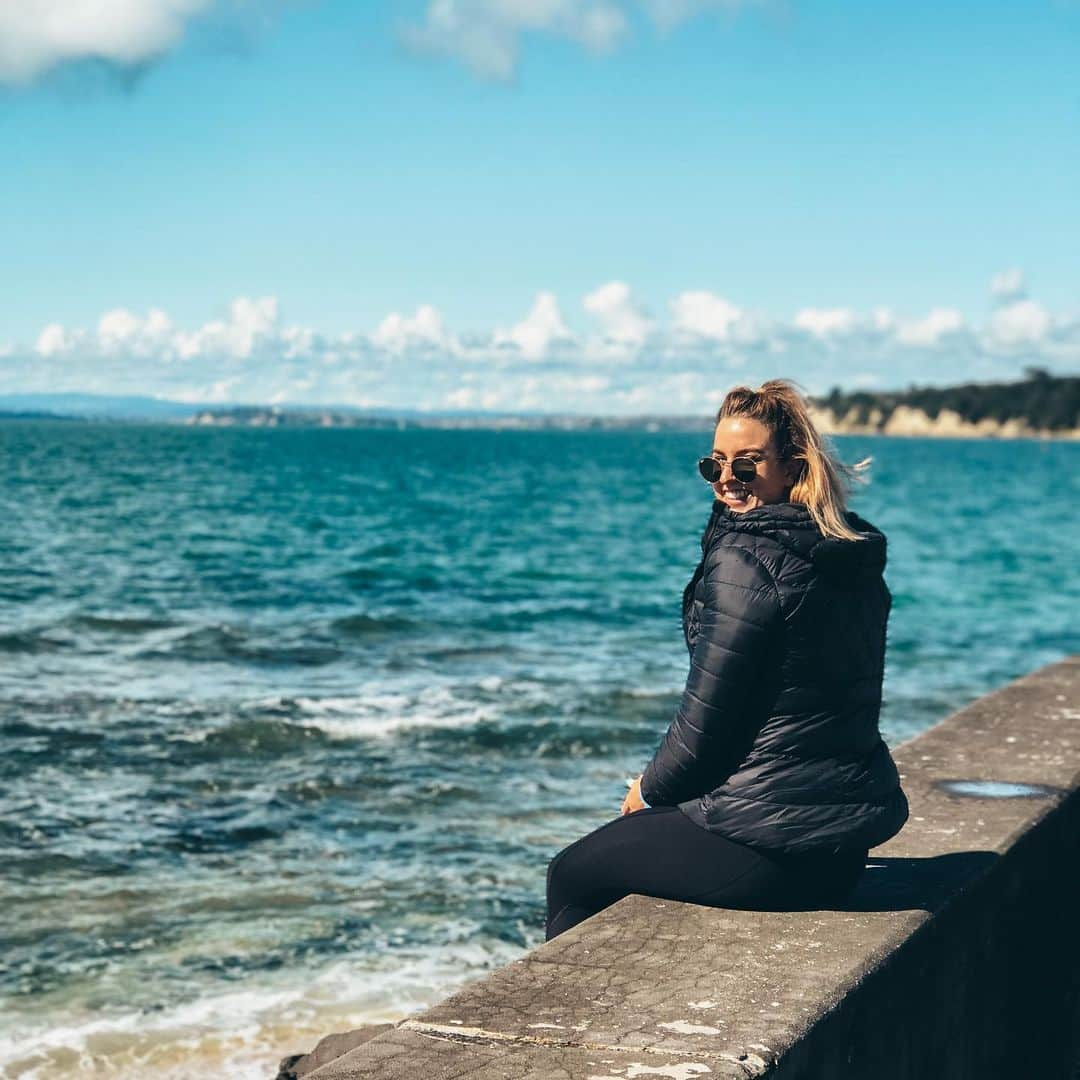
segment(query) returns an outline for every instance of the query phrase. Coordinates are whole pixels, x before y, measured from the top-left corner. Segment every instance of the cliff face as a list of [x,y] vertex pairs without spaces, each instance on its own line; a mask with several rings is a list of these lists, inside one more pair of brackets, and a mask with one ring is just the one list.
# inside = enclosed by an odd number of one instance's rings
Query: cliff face
[[1048,438],[1072,440],[1080,440],[1080,428],[1050,430],[1031,427],[1025,420],[1017,418],[1000,421],[988,417],[973,423],[951,409],[941,409],[934,418],[922,409],[900,404],[891,410],[887,417],[880,408],[871,409],[869,413],[860,418],[859,410],[852,408],[840,416],[827,406],[813,409],[813,418],[819,430],[827,434],[848,434],[959,438]]

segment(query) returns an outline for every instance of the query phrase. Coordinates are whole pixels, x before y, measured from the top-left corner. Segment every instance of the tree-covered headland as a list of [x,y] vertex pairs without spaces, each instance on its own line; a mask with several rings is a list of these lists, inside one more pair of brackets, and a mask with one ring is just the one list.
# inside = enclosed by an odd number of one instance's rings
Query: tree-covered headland
[[1012,422],[1037,432],[1062,433],[1080,428],[1080,376],[1057,376],[1039,368],[1027,368],[1024,380],[1005,383],[969,383],[946,387],[911,387],[905,390],[884,392],[862,391],[846,392],[837,387],[814,403],[828,411],[844,427],[859,426],[885,430],[898,409],[919,410],[933,422],[948,411],[971,425],[991,421],[1001,425]]

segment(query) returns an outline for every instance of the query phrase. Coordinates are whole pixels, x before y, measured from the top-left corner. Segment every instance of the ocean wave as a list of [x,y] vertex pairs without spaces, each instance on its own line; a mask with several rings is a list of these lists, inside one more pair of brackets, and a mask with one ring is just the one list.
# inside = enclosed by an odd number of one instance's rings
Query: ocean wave
[[[217,722],[188,724],[170,730],[164,738],[185,761],[221,761],[244,755],[278,758],[302,751],[327,740],[385,739],[413,729],[463,729],[498,721],[504,711],[491,694],[478,693],[475,687],[430,686],[407,692],[377,686],[361,694],[269,696],[223,706],[233,714]],[[485,683],[492,689],[498,680]]]
[[602,623],[609,618],[607,613],[598,608],[596,604],[588,601],[574,602],[540,603],[530,602],[487,614],[477,620],[477,625],[487,631],[510,632],[524,628],[560,622]]
[[364,639],[383,636],[394,633],[400,633],[419,628],[420,624],[413,620],[393,614],[379,616],[362,613],[358,613],[334,619],[330,625],[331,630],[348,637]]
[[177,625],[173,620],[144,616],[106,616],[87,614],[78,614],[68,619],[68,624],[74,627],[102,633],[123,634],[130,634],[134,635],[173,628]]
[[477,924],[466,922],[448,931],[446,944],[424,950],[403,949],[350,957],[320,971],[263,974],[259,986],[205,996],[159,1009],[100,1011],[63,1009],[53,1016],[39,1006],[34,1012],[6,1009],[0,1037],[0,1073],[28,1080],[51,1080],[106,1075],[115,1080],[185,1080],[194,1075],[220,1075],[235,1080],[268,1080],[283,1056],[310,1050],[323,1035],[372,1023],[395,1022],[432,1004],[466,980],[520,956],[521,946],[483,936]]
[[447,686],[434,686],[411,692],[384,691],[352,696],[300,697],[285,699],[294,712],[294,723],[317,729],[335,739],[382,738],[410,728],[462,728],[496,720],[502,711],[493,703],[477,702],[474,697],[463,696]]
[[243,754],[256,754],[261,756],[276,757],[291,754],[320,734],[306,726],[281,718],[254,716],[242,716],[213,727],[187,728],[169,735],[169,742],[192,747],[186,754],[196,759],[213,761]]
[[472,645],[464,644],[443,646],[433,645],[425,647],[425,655],[429,658],[436,661],[457,661],[479,659],[490,659],[505,660],[519,650],[506,641],[490,645]]
[[37,628],[10,632],[0,634],[0,653],[19,654],[28,654],[32,655],[57,652],[71,647],[73,643],[70,639],[58,638],[50,635],[50,628]]
[[158,659],[209,662],[239,662],[272,666],[323,666],[342,658],[341,650],[329,644],[312,643],[290,644],[263,641],[242,628],[228,624],[216,624],[191,630],[167,643],[141,652],[137,659]]
[[351,590],[363,593],[382,588],[398,591],[427,593],[439,591],[448,587],[449,581],[447,576],[430,567],[419,567],[399,563],[391,564],[359,565],[341,573],[340,577],[344,584]]
[[604,720],[560,720],[529,720],[512,724],[484,725],[455,735],[453,746],[446,746],[447,752],[470,753],[500,758],[510,754],[520,757],[524,755],[537,759],[584,760],[623,752],[627,749],[654,743],[662,732],[641,726],[616,725]]

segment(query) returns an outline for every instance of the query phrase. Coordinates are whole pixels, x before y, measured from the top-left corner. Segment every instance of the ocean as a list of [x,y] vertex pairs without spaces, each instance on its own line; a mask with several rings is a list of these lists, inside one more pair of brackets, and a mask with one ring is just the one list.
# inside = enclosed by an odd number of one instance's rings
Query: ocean
[[[309,1049],[323,1033],[405,1016],[543,940],[545,865],[558,849],[617,814],[628,778],[641,770],[670,721],[688,666],[679,622],[681,590],[694,568],[712,494],[694,470],[709,434],[614,431],[273,430],[26,421],[0,424],[0,850],[0,1076],[25,1078],[222,1076],[271,1080],[280,1056]],[[893,597],[882,729],[893,746],[989,690],[1076,650],[1079,444],[837,438],[844,460],[875,459],[851,506],[887,532]]]

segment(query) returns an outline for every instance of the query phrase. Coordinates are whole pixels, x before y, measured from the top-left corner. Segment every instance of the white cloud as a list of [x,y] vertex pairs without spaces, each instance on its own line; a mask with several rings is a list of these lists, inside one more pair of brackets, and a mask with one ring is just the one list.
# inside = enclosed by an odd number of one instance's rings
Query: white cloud
[[45,326],[39,335],[34,347],[36,353],[44,357],[52,357],[69,352],[74,348],[76,337],[59,324],[55,323]]
[[[540,35],[567,40],[597,54],[610,51],[629,38],[634,11],[642,6],[653,24],[664,31],[690,18],[710,12],[730,15],[745,7],[766,5],[773,0],[429,0],[421,20],[405,24],[401,37],[415,52],[456,58],[483,78],[505,81],[514,77],[524,37]],[[130,70],[154,61],[178,46],[193,22],[220,8],[249,17],[279,8],[281,0],[248,0],[241,4],[211,0],[0,0],[0,83],[25,84],[64,64],[98,60]]]
[[608,377],[594,374],[571,374],[549,373],[540,376],[530,368],[502,376],[497,383],[488,382],[486,388],[471,385],[459,386],[446,393],[442,398],[430,403],[432,408],[479,409],[501,411],[603,411],[606,407],[604,396],[611,386]]
[[508,331],[496,330],[494,338],[495,347],[509,345],[518,350],[522,356],[531,359],[540,359],[549,354],[553,347],[574,343],[574,336],[565,324],[556,296],[550,292],[540,292],[536,297],[532,308],[527,316]]
[[310,328],[294,326],[283,328],[280,334],[280,338],[284,356],[289,359],[302,358],[312,355],[319,349],[320,340],[318,335]]
[[169,318],[161,309],[151,309],[144,319],[125,309],[119,308],[106,312],[99,320],[97,331],[97,343],[100,350],[105,353],[127,352],[139,356],[147,356],[159,353],[170,341],[175,330]]
[[103,347],[109,351],[125,344],[135,336],[140,326],[140,320],[126,309],[114,309],[102,315],[99,321],[98,332],[98,337]]
[[925,318],[900,324],[896,332],[896,338],[902,344],[916,346],[932,346],[938,344],[942,338],[959,333],[964,329],[965,323],[962,314],[955,309],[940,307],[931,310]]
[[630,350],[641,347],[646,341],[652,326],[651,322],[633,298],[630,288],[625,282],[611,281],[583,297],[583,308],[601,323],[604,341],[600,345],[614,345],[617,351]]
[[283,322],[276,297],[236,297],[223,316],[191,327],[177,326],[161,307],[141,314],[119,306],[105,312],[87,329],[50,322],[31,342],[5,347],[0,382],[6,391],[77,391],[153,394],[189,402],[390,405],[407,407],[606,412],[659,411],[708,413],[736,376],[749,382],[775,376],[792,376],[814,393],[838,384],[888,386],[1016,377],[1029,364],[1067,372],[1080,366],[1080,317],[1053,313],[1029,298],[994,305],[983,322],[972,322],[952,307],[936,306],[920,317],[904,317],[890,308],[804,308],[785,320],[750,312],[733,300],[705,290],[680,292],[667,305],[668,317],[658,324],[649,319],[626,282],[612,280],[583,297],[584,313],[600,323],[599,333],[580,332],[568,325],[554,293],[538,293],[526,317],[508,329],[478,328],[456,333],[432,305],[421,305],[411,314],[392,312],[371,328],[329,336],[309,326]]
[[211,7],[212,0],[74,0],[3,0],[0,4],[0,82],[24,83],[63,63],[94,58],[130,68],[152,60],[175,46],[182,38],[188,21]]
[[234,387],[241,381],[239,375],[228,378],[217,380],[207,385],[199,385],[174,391],[171,396],[172,400],[192,404],[227,404],[231,399],[231,393]]
[[1051,329],[1052,321],[1050,314],[1043,306],[1031,300],[1023,299],[1001,307],[992,314],[988,329],[988,335],[992,344],[1009,348],[1028,345],[1035,345],[1044,341]]
[[627,18],[621,4],[607,0],[430,0],[422,24],[408,26],[404,32],[404,41],[416,51],[458,58],[481,77],[504,81],[512,77],[517,64],[522,36],[529,33],[541,33],[571,40],[595,52],[605,51],[617,44],[627,30]]
[[455,352],[459,349],[456,341],[446,332],[441,315],[432,305],[420,305],[411,318],[395,312],[385,317],[372,336],[372,342],[376,347],[398,356],[412,348],[435,349]]
[[272,296],[255,299],[241,297],[231,302],[228,319],[209,322],[191,334],[179,334],[175,340],[176,354],[183,359],[206,355],[213,355],[242,359],[250,357],[258,345],[272,335],[278,319],[278,300]]
[[1024,297],[1026,290],[1024,273],[1019,268],[1009,268],[994,275],[991,280],[990,287],[991,294],[996,299],[1003,302]]
[[402,39],[416,52],[456,58],[482,78],[505,81],[514,77],[524,37],[539,34],[571,41],[597,54],[614,49],[629,37],[633,10],[643,6],[654,25],[665,31],[686,20],[708,12],[731,14],[746,6],[762,6],[771,0],[429,0],[423,21],[405,26]]
[[896,322],[895,316],[889,307],[880,306],[873,309],[871,316],[871,325],[874,330],[880,333],[888,332],[895,326]]
[[794,320],[795,327],[819,339],[825,339],[852,333],[856,328],[858,319],[855,312],[848,308],[832,308],[828,309],[812,308],[804,308],[797,313]]
[[614,396],[621,407],[620,411],[631,413],[651,412],[656,413],[695,413],[703,416],[716,409],[733,380],[723,373],[710,369],[703,371],[684,371],[660,374],[654,379],[631,386],[616,392]]
[[685,292],[676,297],[671,303],[674,331],[693,337],[721,342],[730,341],[736,328],[743,316],[742,310],[727,299],[707,291],[700,290]]

